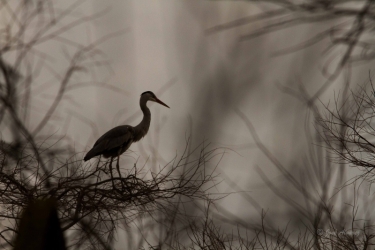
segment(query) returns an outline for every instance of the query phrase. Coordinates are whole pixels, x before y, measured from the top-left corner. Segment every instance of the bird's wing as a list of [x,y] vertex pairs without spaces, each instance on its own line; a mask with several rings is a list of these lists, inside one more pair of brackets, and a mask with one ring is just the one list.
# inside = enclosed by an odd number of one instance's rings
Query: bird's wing
[[123,125],[125,126],[119,126],[112,129],[107,132],[100,137],[95,143],[93,147],[87,154],[85,157],[85,161],[86,160],[103,153],[104,152],[120,146],[128,142],[133,139],[133,137],[134,131],[132,127],[127,125]]
[[112,129],[108,131],[99,138],[94,145],[94,149],[97,146],[102,145],[106,147],[105,149],[108,150],[120,146],[128,141],[133,138],[133,128],[127,125],[123,125],[125,126],[119,126]]

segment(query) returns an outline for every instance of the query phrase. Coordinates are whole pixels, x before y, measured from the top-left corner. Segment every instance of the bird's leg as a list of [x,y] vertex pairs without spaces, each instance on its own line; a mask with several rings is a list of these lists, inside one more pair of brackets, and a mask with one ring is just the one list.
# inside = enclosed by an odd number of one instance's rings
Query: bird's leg
[[120,156],[117,156],[117,164],[116,165],[118,173],[120,177],[121,178],[122,178],[121,175],[120,171],[119,160]]
[[115,188],[115,184],[114,183],[113,176],[112,167],[113,157],[111,157],[110,164],[110,171],[112,183],[114,190]]
[[120,155],[118,155],[117,158],[117,166],[116,164],[117,169],[121,182],[123,188],[124,190],[124,185],[123,180],[121,175],[119,163]]

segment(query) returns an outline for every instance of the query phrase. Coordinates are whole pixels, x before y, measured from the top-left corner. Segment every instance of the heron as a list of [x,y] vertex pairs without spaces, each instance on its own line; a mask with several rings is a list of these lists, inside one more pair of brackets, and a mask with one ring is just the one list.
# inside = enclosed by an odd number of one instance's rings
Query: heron
[[124,125],[118,126],[111,129],[100,137],[95,143],[93,147],[84,157],[84,161],[87,161],[96,156],[101,156],[101,155],[105,158],[111,158],[110,167],[112,168],[112,162],[115,157],[117,157],[117,169],[120,176],[119,165],[119,161],[120,155],[124,153],[131,145],[131,144],[140,140],[146,135],[149,129],[151,120],[151,113],[149,109],[146,105],[148,101],[152,101],[160,104],[166,107],[171,108],[156,97],[154,93],[150,91],[146,91],[141,94],[140,99],[140,107],[143,113],[143,118],[141,122],[136,126]]

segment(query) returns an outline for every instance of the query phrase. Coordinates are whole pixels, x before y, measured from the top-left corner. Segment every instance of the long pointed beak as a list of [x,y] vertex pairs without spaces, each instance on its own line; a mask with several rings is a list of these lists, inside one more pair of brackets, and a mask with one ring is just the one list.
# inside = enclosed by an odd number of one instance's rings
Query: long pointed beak
[[166,107],[170,108],[170,107],[157,98],[155,98],[155,102],[156,102]]

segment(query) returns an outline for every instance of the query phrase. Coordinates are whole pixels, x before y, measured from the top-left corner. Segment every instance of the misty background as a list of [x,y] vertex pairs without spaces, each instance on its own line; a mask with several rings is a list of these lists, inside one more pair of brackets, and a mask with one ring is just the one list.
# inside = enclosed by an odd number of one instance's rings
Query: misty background
[[[190,137],[194,146],[204,141],[214,147],[224,148],[226,152],[215,171],[217,185],[209,191],[221,198],[214,209],[215,213],[220,214],[229,212],[245,223],[260,222],[262,210],[266,211],[274,226],[282,228],[288,225],[303,225],[300,215],[286,202],[273,192],[260,176],[256,168],[260,168],[277,189],[289,194],[296,200],[303,199],[301,193],[297,193],[255,142],[238,111],[242,112],[251,122],[260,140],[268,151],[295,176],[303,176],[308,167],[306,155],[311,147],[320,147],[306,136],[306,131],[313,134],[315,130],[312,112],[306,104],[286,91],[284,87],[296,89],[302,84],[309,96],[314,96],[324,84],[339,62],[332,54],[342,53],[339,48],[331,54],[327,52],[329,37],[311,46],[289,52],[285,51],[325,30],[337,20],[313,23],[300,23],[252,37],[248,36],[261,30],[268,25],[267,20],[254,21],[228,29],[214,31],[218,26],[275,8],[273,4],[236,1],[205,1],[197,0],[175,1],[167,0],[105,1],[93,0],[77,4],[73,1],[58,2],[62,9],[75,4],[72,20],[77,16],[96,16],[92,21],[77,26],[55,39],[60,42],[66,39],[75,43],[88,43],[105,38],[98,45],[100,52],[94,63],[101,66],[86,75],[86,71],[74,76],[73,81],[86,87],[72,89],[65,97],[69,100],[58,106],[50,123],[43,129],[43,133],[66,137],[78,153],[76,159],[82,158],[99,136],[113,127],[124,124],[135,125],[140,122],[142,115],[139,106],[139,98],[142,92],[153,91],[170,109],[149,102],[152,120],[148,136],[130,147],[130,152],[121,157],[121,168],[132,167],[135,162],[141,166],[149,162],[156,166],[166,164],[184,149],[186,140]],[[324,105],[332,105],[332,101],[343,91],[343,83],[347,83],[354,88],[368,81],[372,70],[370,62],[356,65],[339,75],[318,98],[317,107],[324,111]],[[48,106],[60,86],[48,83],[56,77],[53,71],[41,70],[39,87],[32,90],[30,102],[35,111],[29,115],[28,121],[31,127],[41,118],[44,105]],[[50,43],[39,48],[54,67],[65,69],[68,62],[63,57],[72,53],[68,43],[60,46]],[[330,183],[327,188],[338,191],[345,182],[359,173],[357,169],[346,168],[342,182]],[[339,197],[338,208],[345,206],[345,197]],[[244,193],[257,202],[251,205],[244,197]],[[8,130],[1,133],[4,140],[10,140]],[[123,244],[120,230],[117,237],[119,247]],[[308,186],[312,193],[319,193],[319,188]],[[223,227],[230,231],[232,227],[223,221]],[[320,157],[325,164],[329,156],[324,155]],[[36,101],[36,96],[43,97],[43,102]],[[371,193],[367,200],[374,199]],[[91,83],[96,86],[87,87]]]

